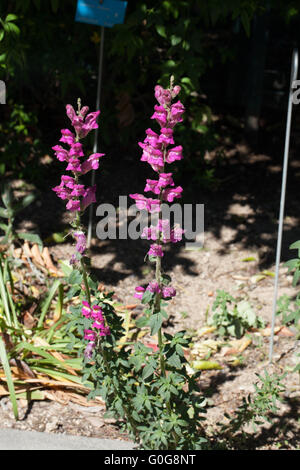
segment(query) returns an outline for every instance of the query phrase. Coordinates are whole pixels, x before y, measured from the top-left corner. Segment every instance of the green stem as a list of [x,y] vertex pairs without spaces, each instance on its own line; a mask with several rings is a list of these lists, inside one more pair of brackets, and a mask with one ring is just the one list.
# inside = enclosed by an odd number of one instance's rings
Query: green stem
[[[131,426],[135,436],[135,437],[138,442],[138,436],[139,434],[135,424],[127,407],[124,403],[124,401],[122,398],[118,389],[115,385],[113,380],[112,379],[112,383],[115,393],[115,395],[121,400],[123,409],[127,419]],[[113,376],[111,368],[106,356],[106,352],[102,347],[100,343],[98,346],[101,354],[109,376],[113,379]]]
[[[165,359],[163,353],[163,347],[164,347],[162,331],[162,327],[160,327],[158,331],[158,340],[159,352],[161,375],[162,377],[166,377],[166,368]],[[161,258],[157,256],[156,261],[156,281],[161,290]],[[154,313],[158,312],[160,311],[161,293],[157,293],[156,296],[154,306]],[[175,441],[174,449],[176,449],[178,441],[178,436],[176,432],[172,430],[172,434]],[[172,410],[170,399],[166,403],[166,408],[171,416]],[[165,164],[167,149],[165,145],[163,148],[163,159]],[[159,199],[161,205],[163,201],[163,189],[160,190]],[[162,220],[162,212],[160,208],[159,215],[159,220]],[[157,243],[158,245],[162,245],[162,241],[160,238]],[[172,89],[172,77],[171,79],[170,89]],[[170,116],[170,110],[169,111],[167,120]],[[163,166],[162,172],[165,171]]]
[[[88,303],[91,304],[91,296],[89,287],[88,282],[88,276],[86,266],[84,261],[81,257],[80,264],[81,262],[81,268],[83,276],[84,286],[85,284],[85,290],[87,298]],[[75,224],[76,230],[81,230],[81,225],[80,212],[76,212]],[[73,172],[76,185],[77,184],[79,184],[79,179],[78,175],[75,171],[74,174]],[[76,137],[76,141],[79,141],[79,137],[77,135]],[[80,106],[79,109],[80,111]]]
[[[159,352],[160,364],[161,374],[164,378],[166,374],[165,360],[163,353],[163,349],[164,343],[163,345],[162,327],[160,327],[158,331],[158,340]],[[158,255],[156,258],[156,271],[155,276],[157,284],[161,289],[161,259]],[[154,305],[154,313],[160,312],[161,294],[157,292]],[[163,189],[160,189],[159,199],[161,205],[163,201]],[[165,163],[166,152],[166,148],[164,145],[163,152],[163,158]],[[160,208],[159,215],[159,221],[162,220],[162,212]],[[158,245],[163,245],[160,237],[157,242]],[[162,171],[164,172],[164,167]]]
[[85,287],[85,289],[87,297],[88,303],[91,304],[91,298],[90,291],[88,283],[88,278],[85,264],[82,258],[81,259],[81,263],[83,278],[84,283]]

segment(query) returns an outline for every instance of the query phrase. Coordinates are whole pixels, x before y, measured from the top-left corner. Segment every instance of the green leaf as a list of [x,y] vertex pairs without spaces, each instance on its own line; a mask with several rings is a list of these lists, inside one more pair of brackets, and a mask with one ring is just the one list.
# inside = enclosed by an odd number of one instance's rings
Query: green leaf
[[6,185],[1,195],[2,195],[2,199],[4,204],[7,209],[11,209],[12,203],[12,192],[9,186],[7,185]]
[[39,235],[31,233],[17,233],[17,237],[22,239],[25,240],[32,242],[30,243],[35,243],[39,245],[41,247],[43,247],[43,243]]
[[0,336],[0,359],[3,367],[7,382],[7,384],[13,409],[13,411],[16,421],[18,418],[18,409],[15,391],[13,380],[6,351],[4,342],[1,335]]
[[61,269],[63,273],[66,277],[70,276],[73,270],[72,266],[70,266],[69,261],[63,260],[59,260],[59,262]]
[[171,281],[171,277],[170,276],[166,274],[162,274],[161,277],[161,282],[162,284],[167,286],[168,285],[169,285]]
[[143,380],[147,379],[148,377],[154,373],[154,369],[152,365],[150,364],[148,364],[143,368],[142,375]]
[[42,327],[44,320],[45,317],[51,304],[52,300],[54,297],[61,283],[62,282],[58,279],[56,280],[55,280],[43,305],[40,318],[39,317],[38,327]]
[[289,249],[300,249],[300,240],[297,241],[290,245]]
[[141,299],[142,304],[146,304],[151,302],[154,297],[155,294],[148,290],[146,290],[143,295],[142,300]]
[[73,270],[71,274],[70,275],[67,280],[69,284],[73,285],[76,284],[81,285],[83,281],[83,277],[79,270]]
[[241,16],[241,21],[247,36],[249,37],[250,35],[250,19],[248,15],[245,11],[242,11]]
[[163,317],[160,312],[153,314],[150,318],[148,323],[151,329],[151,336],[155,335],[157,333],[161,326],[163,321]]
[[9,215],[7,209],[5,209],[1,207],[0,208],[0,217],[9,218]]
[[6,233],[9,226],[7,224],[1,223],[0,224],[0,229],[1,229]]
[[148,323],[148,318],[144,316],[142,316],[138,318],[135,322],[135,323],[138,328],[142,328],[146,326]]
[[7,22],[9,22],[17,20],[19,18],[14,14],[8,14],[5,19],[4,21]]
[[244,300],[237,304],[237,310],[240,316],[246,321],[249,326],[254,326],[256,323],[256,315],[254,311],[248,301]]
[[20,201],[19,201],[13,205],[13,209],[15,212],[19,212],[19,211],[24,209],[32,203],[36,198],[36,196],[35,195],[31,193],[26,196]]
[[296,286],[300,278],[300,270],[296,270],[295,274],[294,272],[293,280],[292,284],[294,288]]
[[13,322],[11,316],[11,312],[9,306],[8,295],[8,291],[4,281],[3,270],[2,271],[2,266],[0,263],[0,296],[2,304],[2,308],[3,308],[5,315],[4,314],[5,322],[6,322],[8,326],[12,326]]
[[16,35],[19,35],[20,33],[20,28],[18,26],[11,22],[6,22],[8,23],[4,23],[3,28],[4,26],[4,30],[8,33],[12,33]]
[[174,35],[171,35],[171,45],[174,46],[179,45],[182,40],[182,38],[178,36]]
[[167,359],[167,363],[173,367],[180,369],[182,364],[181,363],[180,356],[176,353],[173,354],[173,355],[168,358]]
[[164,25],[156,25],[156,27],[155,27],[158,34],[164,38],[168,37],[167,36],[166,29]]

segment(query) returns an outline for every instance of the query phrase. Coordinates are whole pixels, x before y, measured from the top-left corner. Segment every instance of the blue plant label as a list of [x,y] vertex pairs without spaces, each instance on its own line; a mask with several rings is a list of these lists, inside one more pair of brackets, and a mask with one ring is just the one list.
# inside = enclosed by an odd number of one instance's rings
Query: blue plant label
[[125,13],[127,5],[127,1],[115,0],[78,0],[75,21],[108,27],[112,27],[116,24],[122,24],[124,21]]

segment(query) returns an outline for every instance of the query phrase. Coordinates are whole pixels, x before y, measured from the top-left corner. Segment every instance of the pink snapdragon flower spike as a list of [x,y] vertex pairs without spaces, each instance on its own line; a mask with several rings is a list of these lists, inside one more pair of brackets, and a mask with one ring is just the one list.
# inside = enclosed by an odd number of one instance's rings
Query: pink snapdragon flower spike
[[85,190],[81,204],[81,210],[83,211],[91,204],[95,202],[96,202],[96,185],[89,187]]
[[163,257],[164,255],[161,245],[156,244],[152,244],[151,246],[150,244],[150,248],[147,254],[150,256],[157,257]]
[[159,180],[155,180],[149,179],[146,180],[146,185],[144,191],[144,192],[148,192],[151,191],[155,194],[159,195],[161,191],[162,188],[165,188],[170,185],[170,186],[174,186],[174,182],[172,177],[172,173],[160,173],[159,176]]
[[146,143],[155,148],[158,146],[159,142],[159,135],[151,129],[150,128],[146,130],[146,138],[144,139],[144,143]]
[[80,205],[80,201],[75,199],[70,199],[66,206],[67,210],[68,210],[72,212],[80,212],[81,208]]
[[181,160],[183,158],[182,153],[182,146],[177,146],[169,150],[168,151],[165,160],[166,163],[172,163],[177,160]]
[[167,111],[164,106],[160,105],[155,105],[154,108],[155,112],[154,113],[151,117],[151,119],[155,119],[160,125],[161,127],[165,127],[167,123],[167,115],[168,115]]
[[182,241],[184,233],[184,230],[180,227],[175,227],[173,230],[172,228],[170,240],[172,243],[176,243]]
[[135,288],[135,292],[134,297],[140,299],[142,299],[143,295],[145,291],[145,288],[141,287],[142,286],[138,286]]
[[182,114],[184,113],[185,109],[183,105],[179,100],[178,102],[172,105],[171,108],[170,112],[171,116],[168,125],[172,128],[178,123],[183,121]]
[[159,179],[158,184],[159,188],[164,188],[168,186],[174,186],[175,184],[172,177],[172,173],[160,173],[159,175]]
[[161,193],[160,192],[159,182],[156,180],[147,179],[146,181],[146,185],[144,189],[144,192],[148,192],[150,191],[157,195]]
[[63,129],[61,130],[62,136],[59,140],[59,141],[67,144],[71,146],[71,145],[75,143],[75,134],[73,133],[68,129]]
[[82,315],[89,319],[90,317],[91,319],[92,310],[88,302],[86,301],[82,301],[82,304],[83,306],[81,311]]
[[156,226],[145,227],[142,232],[141,237],[142,238],[146,238],[147,240],[151,240],[155,241],[158,240],[162,242],[163,243],[167,243],[171,241],[171,230],[169,220],[165,219],[160,219],[157,224]]
[[175,198],[181,198],[181,195],[183,191],[183,188],[179,186],[175,188],[168,188],[163,190],[162,196],[164,200],[172,203]]
[[158,143],[168,145],[172,145],[174,144],[173,133],[173,129],[169,128],[162,128],[161,131],[160,135],[158,139]]
[[155,87],[155,96],[160,105],[170,105],[172,98],[172,94],[171,90],[167,89],[167,90],[162,87],[158,85],[156,86]]
[[62,162],[64,161],[68,161],[69,159],[69,152],[61,146],[59,145],[57,145],[51,148],[55,151],[55,154],[58,160]]
[[164,166],[164,160],[162,151],[158,148],[156,148],[151,145],[147,143],[141,143],[140,141],[139,145],[143,150],[142,156],[140,160],[146,162],[151,165],[154,170],[157,171],[162,170]]
[[[85,157],[82,144],[80,140],[85,137],[92,130],[98,128],[97,119],[101,111],[96,111],[88,114],[89,108],[86,106],[82,107],[79,100],[77,113],[71,104],[66,105],[66,113],[71,122],[75,132],[68,129],[61,129],[61,137],[59,140],[62,144],[66,144],[69,148],[65,148],[61,145],[56,145],[52,147],[56,156],[59,161],[66,163],[66,171],[71,172],[72,176],[64,175],[61,178],[61,183],[52,189],[59,198],[66,201],[66,209],[76,215],[76,220],[78,221],[81,213],[91,204],[96,202],[96,185],[91,187],[87,187],[80,183],[80,177],[92,170],[97,170],[99,167],[99,159],[105,154],[101,153],[95,153],[86,158]],[[80,222],[78,222],[73,225],[77,230],[72,233],[76,243],[76,253],[71,256],[70,263],[73,266],[79,262],[86,249],[86,242],[84,233],[80,229]]]
[[99,159],[106,154],[96,153],[91,155],[90,156],[90,157],[82,163],[81,168],[81,173],[84,174],[93,169],[93,170],[97,170],[99,167]]
[[84,356],[88,359],[92,359],[93,351],[95,347],[95,343],[94,341],[90,341],[86,347],[84,352]]
[[[158,84],[155,88],[155,97],[159,103],[154,106],[154,112],[151,117],[161,126],[158,134],[149,127],[146,131],[146,136],[143,142],[138,143],[142,150],[141,161],[148,163],[157,174],[157,178],[147,178],[144,193],[151,192],[158,198],[147,198],[140,194],[130,194],[131,198],[135,200],[137,208],[141,210],[146,210],[151,213],[158,213],[159,217],[157,224],[143,229],[141,237],[153,242],[147,253],[150,259],[156,262],[156,280],[150,282],[146,290],[154,294],[155,300],[150,300],[153,304],[153,312],[156,313],[161,299],[171,300],[176,294],[174,287],[163,285],[164,280],[161,276],[161,259],[164,255],[163,245],[167,243],[177,243],[183,239],[184,230],[179,227],[171,228],[169,220],[163,219],[163,212],[162,205],[166,203],[173,203],[174,200],[182,197],[183,188],[179,186],[175,187],[172,173],[166,171],[166,165],[179,161],[183,158],[181,145],[176,145],[174,138],[174,127],[183,120],[184,106],[179,100],[172,104],[172,100],[180,93],[180,86],[173,86],[173,79],[171,79],[170,88],[165,89]],[[138,286],[135,290],[134,298],[142,299],[145,292],[144,287]]]
[[93,112],[89,114],[85,117],[85,116],[89,109],[87,106],[83,107],[77,115],[72,105],[67,105],[66,108],[67,115],[71,121],[72,126],[73,126],[79,139],[84,138],[92,130],[98,128],[97,119],[100,113],[100,111]]
[[169,299],[175,296],[176,295],[176,291],[174,287],[168,286],[162,288],[162,298],[167,299]]
[[74,232],[73,235],[77,242],[76,245],[76,251],[81,254],[82,254],[85,252],[86,248],[86,237],[84,233],[82,232]]
[[91,305],[86,301],[82,301],[83,306],[81,311],[83,316],[88,319],[92,320],[91,327],[93,329],[88,329],[84,330],[84,339],[95,343],[97,337],[103,337],[111,334],[109,326],[106,325],[101,306],[95,305]]
[[160,212],[160,202],[158,199],[146,198],[145,196],[138,194],[130,194],[129,197],[135,200],[136,205],[139,210],[146,210],[150,213]]
[[151,281],[148,285],[146,289],[147,290],[153,293],[160,293],[161,291],[161,289],[157,281]]
[[95,341],[96,337],[96,332],[94,332],[94,331],[90,329],[86,329],[85,331],[84,329],[84,339],[90,341]]

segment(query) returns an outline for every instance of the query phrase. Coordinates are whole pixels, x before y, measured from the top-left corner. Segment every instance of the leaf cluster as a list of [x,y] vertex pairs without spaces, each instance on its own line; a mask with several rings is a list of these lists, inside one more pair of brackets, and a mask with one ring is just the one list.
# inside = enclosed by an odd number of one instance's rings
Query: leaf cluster
[[217,328],[217,333],[223,337],[233,336],[238,338],[242,337],[247,330],[251,328],[260,328],[264,326],[264,321],[256,315],[250,304],[245,300],[240,301],[223,290],[217,290],[217,294],[216,299],[213,304],[212,311],[214,312],[209,322]]
[[254,384],[254,392],[246,397],[243,396],[242,403],[234,413],[233,415],[224,414],[229,421],[227,424],[220,424],[220,443],[223,439],[223,445],[225,442],[233,444],[237,437],[239,436],[247,439],[247,435],[244,430],[244,426],[251,424],[255,432],[257,430],[257,426],[262,424],[266,421],[272,423],[272,415],[278,411],[278,403],[283,401],[281,396],[285,389],[282,381],[286,374],[279,375],[277,374],[269,374],[266,369],[263,375],[256,374],[259,380],[260,381]]
[[22,198],[17,200],[14,198],[13,193],[9,184],[5,184],[2,190],[1,196],[4,207],[0,207],[0,217],[6,221],[4,222],[0,222],[0,229],[4,232],[4,236],[0,240],[1,244],[12,244],[16,240],[26,240],[39,245],[42,246],[42,242],[38,234],[31,233],[15,232],[14,227],[14,223],[15,219],[19,212],[23,210],[35,200],[35,196],[32,192]]
[[[205,433],[201,425],[206,404],[204,397],[200,394],[197,385],[199,373],[189,376],[186,369],[186,361],[184,352],[190,341],[183,330],[172,335],[163,333],[163,351],[156,350],[140,342],[122,342],[125,332],[122,318],[117,314],[113,306],[112,295],[98,292],[93,280],[89,280],[91,293],[95,299],[93,302],[102,307],[104,317],[110,328],[111,334],[98,340],[91,359],[85,358],[83,362],[83,379],[93,383],[93,388],[90,393],[90,398],[100,395],[106,401],[107,415],[117,418],[120,425],[143,449],[199,449],[206,446]],[[90,328],[91,320],[81,316],[81,304],[70,307],[68,328],[71,340],[70,347],[72,349],[72,334],[74,343],[75,338],[84,334],[84,330]],[[76,293],[84,298],[84,293],[81,289],[82,275],[79,271],[73,270],[66,279],[70,286],[70,298]],[[142,301],[151,303],[145,314],[145,322],[154,335],[157,331],[157,323],[161,324],[163,313],[157,314],[158,320],[153,321],[150,313],[153,297],[147,293]],[[161,373],[161,353],[164,359],[165,371]],[[82,346],[78,352],[81,356],[87,343],[84,340]]]

